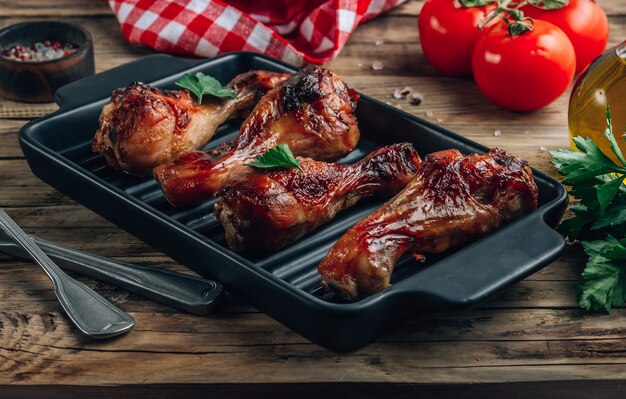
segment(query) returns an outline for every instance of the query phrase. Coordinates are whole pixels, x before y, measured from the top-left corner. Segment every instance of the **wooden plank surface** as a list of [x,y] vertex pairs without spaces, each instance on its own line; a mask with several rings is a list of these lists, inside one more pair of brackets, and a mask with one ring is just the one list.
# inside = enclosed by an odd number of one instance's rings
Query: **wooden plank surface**
[[[617,309],[608,314],[589,314],[575,308],[575,287],[584,262],[580,248],[570,248],[558,261],[505,291],[502,295],[479,308],[460,312],[436,312],[417,316],[383,334],[376,342],[351,354],[337,354],[318,347],[248,305],[230,296],[219,314],[206,317],[188,315],[105,284],[77,277],[135,316],[138,327],[128,335],[96,343],[80,337],[59,308],[45,274],[29,263],[0,255],[0,397],[144,397],[183,397],[200,391],[230,397],[283,397],[356,393],[364,397],[379,397],[383,394],[417,397],[487,397],[507,394],[510,398],[534,396],[619,397],[626,374],[626,309]],[[525,114],[502,111],[483,98],[471,80],[442,77],[426,62],[420,49],[416,23],[423,1],[412,1],[358,28],[339,57],[328,65],[358,90],[486,145],[502,147],[529,160],[533,166],[553,174],[547,150],[567,146],[567,94],[541,111]],[[30,171],[17,144],[17,130],[30,119],[56,110],[56,104],[23,104],[0,99],[0,203],[28,232],[74,247],[133,262],[180,271],[188,271],[154,249],[39,181]],[[14,1],[0,0],[0,27],[20,21],[51,18],[77,22],[88,28],[94,37],[97,71],[102,71],[149,54],[153,51],[127,45],[105,1],[79,0],[28,0],[16,5]],[[599,1],[609,15],[612,45],[626,38],[626,11],[622,0]],[[419,107],[391,98],[395,88],[408,85],[425,95]],[[372,71],[370,65],[377,58],[384,62],[383,71]]]

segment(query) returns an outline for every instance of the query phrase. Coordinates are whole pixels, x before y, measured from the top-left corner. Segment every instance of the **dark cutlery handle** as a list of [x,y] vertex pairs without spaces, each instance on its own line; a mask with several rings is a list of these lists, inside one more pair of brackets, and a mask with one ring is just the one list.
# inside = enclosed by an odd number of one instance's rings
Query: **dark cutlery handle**
[[76,81],[59,88],[55,93],[55,100],[62,109],[69,109],[110,97],[113,90],[136,81],[148,83],[173,75],[184,69],[192,66],[202,60],[185,59],[164,54],[155,54],[134,61]]
[[564,238],[545,223],[542,216],[537,214],[514,222],[495,234],[501,235],[498,240],[499,246],[494,246],[490,240],[477,241],[458,252],[447,257],[430,268],[426,268],[410,278],[396,284],[394,294],[403,299],[407,299],[412,303],[417,303],[443,308],[460,308],[475,305],[489,299],[511,284],[522,279],[535,272],[540,265],[545,265],[557,259],[565,248]]
[[[96,279],[110,283],[158,302],[193,314],[204,315],[214,312],[223,294],[223,286],[216,282],[184,274],[151,267],[132,264],[62,246],[37,237],[33,237],[36,244],[50,257],[58,264],[64,268]],[[11,248],[10,254],[17,256],[27,255]]]

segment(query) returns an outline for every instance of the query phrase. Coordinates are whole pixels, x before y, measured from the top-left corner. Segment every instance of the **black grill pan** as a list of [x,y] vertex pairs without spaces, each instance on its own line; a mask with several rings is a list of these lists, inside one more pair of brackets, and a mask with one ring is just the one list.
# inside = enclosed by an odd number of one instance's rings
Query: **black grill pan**
[[[280,252],[241,256],[226,247],[222,230],[212,212],[213,200],[194,208],[174,209],[168,205],[154,180],[135,178],[108,167],[101,156],[90,151],[91,141],[98,124],[98,115],[114,89],[135,81],[143,81],[164,88],[175,88],[174,83],[186,72],[193,73],[201,71],[226,83],[237,74],[252,69],[294,72],[296,68],[264,56],[251,53],[233,53],[208,60],[190,61],[165,55],[153,55],[68,85],[56,91],[59,111],[26,124],[20,132],[19,141],[32,170],[39,178],[202,275],[220,281],[230,291],[315,343],[337,351],[354,350],[370,342],[381,332],[413,313],[433,308],[450,309],[474,305],[492,297],[508,286],[545,266],[557,258],[564,248],[564,239],[552,229],[559,222],[567,203],[566,191],[558,182],[535,170],[535,178],[539,188],[540,208],[472,244],[442,254],[428,256],[427,267],[406,257],[401,259],[393,276],[391,288],[370,297],[361,297],[351,304],[335,300],[321,290],[316,269],[319,262],[333,244],[349,227],[381,205],[385,199],[367,200],[342,213],[332,222]],[[377,147],[396,142],[412,142],[422,156],[434,151],[455,148],[464,153],[485,152],[488,148],[363,95],[356,107],[362,138],[356,150],[340,162],[355,162]],[[220,128],[208,147],[213,147],[236,136],[241,121],[231,121]]]

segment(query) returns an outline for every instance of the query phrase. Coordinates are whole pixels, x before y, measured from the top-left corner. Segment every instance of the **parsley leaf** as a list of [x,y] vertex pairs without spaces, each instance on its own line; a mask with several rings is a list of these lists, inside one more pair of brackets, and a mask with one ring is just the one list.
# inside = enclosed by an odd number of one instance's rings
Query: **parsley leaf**
[[587,310],[598,310],[603,309],[608,310],[613,306],[618,306],[626,302],[626,266],[623,261],[626,260],[626,248],[624,240],[620,241],[609,235],[606,240],[583,242],[583,246],[589,258],[585,269],[582,275],[583,280],[579,287],[578,305]]
[[302,172],[299,161],[295,158],[288,146],[283,144],[278,144],[275,149],[270,149],[262,155],[257,157],[255,161],[247,164],[247,165],[259,168],[277,168],[284,167],[297,169]]
[[626,166],[626,160],[623,155],[620,149],[614,136],[613,131],[612,120],[609,106],[607,106],[605,112],[607,123],[607,127],[604,133],[605,137],[609,141],[610,147],[620,162],[621,162],[622,166]]
[[577,136],[573,139],[576,146],[581,152],[577,152],[563,149],[549,152],[554,158],[553,163],[565,177],[563,184],[571,185],[588,180],[594,177],[605,175],[611,173],[626,173],[626,168],[616,164],[601,151],[593,142],[590,138]]
[[604,213],[611,202],[612,202],[619,191],[622,188],[623,182],[621,178],[615,178],[604,183],[596,185],[595,187],[597,191],[597,197],[601,212]]
[[[619,224],[626,221],[626,211],[622,213],[621,208],[626,209],[626,198],[621,194],[626,194],[626,189],[623,183],[623,176],[626,172],[626,162],[613,134],[612,121],[610,115],[610,108],[606,108],[607,126],[605,137],[609,143],[612,152],[622,165],[616,163],[604,154],[590,138],[584,137],[575,137],[574,142],[579,151],[562,149],[550,152],[553,158],[552,162],[558,170],[564,177],[563,184],[572,186],[570,193],[590,212],[597,212],[599,220],[587,219],[583,226],[578,226],[577,231],[591,228],[598,229]],[[572,236],[568,234],[572,238],[577,238]]]
[[626,221],[626,209],[623,204],[614,204],[594,222],[591,228],[595,230],[610,226],[616,226],[622,224]]
[[599,310],[603,309],[608,311],[613,306],[618,306],[624,303],[626,300],[623,287],[625,283],[624,274],[625,274],[623,265],[617,265],[612,262],[599,262],[597,263],[589,261],[582,275],[584,281],[578,287],[579,294],[577,304],[582,308],[589,310]]
[[560,233],[572,240],[578,239],[591,238],[587,236],[589,233],[588,225],[594,222],[597,218],[598,214],[583,204],[578,204],[571,207],[570,209],[575,215],[575,217],[569,219],[563,220],[557,229]]
[[553,163],[564,178],[563,183],[571,186],[569,193],[579,202],[570,208],[575,217],[563,221],[557,230],[571,239],[580,239],[588,259],[585,269],[582,274],[582,281],[578,286],[577,305],[588,310],[609,310],[612,306],[621,305],[626,301],[626,237],[626,187],[623,183],[626,173],[626,159],[620,149],[614,135],[609,106],[606,110],[607,127],[603,134],[617,162],[606,156],[591,139],[582,137],[573,138],[578,151],[564,150],[552,151]]
[[184,74],[180,80],[174,84],[178,86],[186,89],[194,93],[198,100],[198,104],[202,104],[202,97],[207,94],[219,98],[225,98],[234,99],[238,95],[233,91],[222,85],[217,79],[199,72],[193,76],[189,74]]

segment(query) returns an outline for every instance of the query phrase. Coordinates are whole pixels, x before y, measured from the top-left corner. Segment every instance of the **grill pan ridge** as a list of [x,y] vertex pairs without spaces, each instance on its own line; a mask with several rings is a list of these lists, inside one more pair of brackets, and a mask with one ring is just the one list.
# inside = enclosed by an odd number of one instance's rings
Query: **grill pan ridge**
[[[34,174],[52,186],[200,274],[219,281],[230,291],[310,340],[335,351],[351,351],[366,345],[383,331],[414,313],[432,308],[451,309],[475,305],[491,298],[510,285],[549,264],[561,254],[565,245],[564,239],[553,229],[560,220],[567,204],[567,196],[562,184],[533,169],[539,189],[539,209],[462,248],[428,256],[426,266],[418,264],[407,256],[401,259],[392,277],[392,287],[370,297],[359,297],[354,303],[344,303],[321,291],[317,265],[337,239],[351,226],[385,202],[387,198],[370,198],[341,213],[332,221],[289,247],[274,253],[237,254],[226,247],[223,231],[212,212],[214,200],[192,208],[174,209],[168,205],[155,180],[137,178],[108,167],[102,156],[91,152],[91,140],[97,127],[99,113],[114,89],[135,81],[142,81],[164,88],[175,88],[174,83],[185,73],[205,72],[224,82],[242,72],[252,69],[294,72],[294,67],[259,54],[240,52],[205,60],[187,60],[165,55],[153,55],[68,85],[57,91],[58,111],[29,123],[20,130],[19,142]],[[339,162],[356,162],[377,147],[396,142],[411,142],[422,157],[431,152],[455,147],[465,154],[486,152],[486,147],[366,96],[361,96],[356,110],[362,136],[357,149]],[[206,148],[210,148],[235,137],[241,122],[233,120],[222,126]]]

